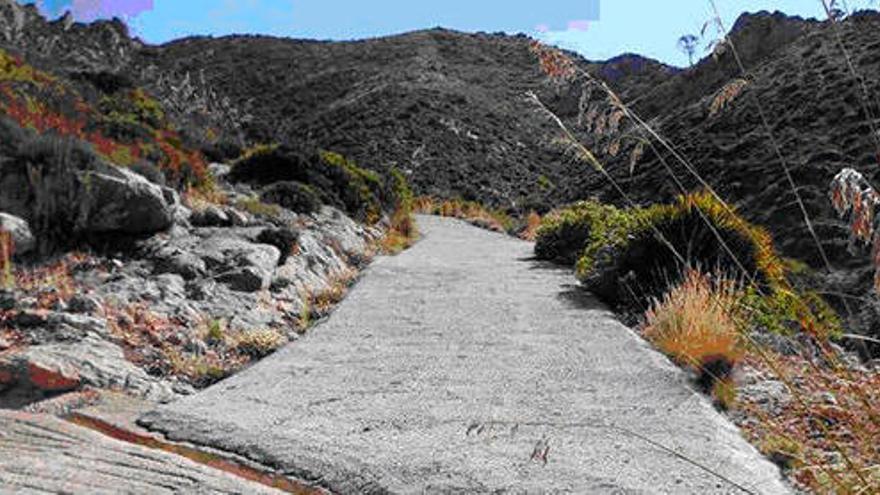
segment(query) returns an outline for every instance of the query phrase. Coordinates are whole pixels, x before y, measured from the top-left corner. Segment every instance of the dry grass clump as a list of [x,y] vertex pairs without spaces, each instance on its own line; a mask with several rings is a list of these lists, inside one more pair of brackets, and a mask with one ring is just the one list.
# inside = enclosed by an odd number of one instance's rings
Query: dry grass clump
[[[681,283],[653,304],[642,327],[642,335],[676,362],[695,371],[705,391],[711,392],[720,406],[734,411],[733,416],[749,440],[771,459],[782,467],[799,488],[816,493],[877,493],[880,489],[880,390],[880,371],[862,369],[844,361],[823,335],[805,329],[804,338],[792,342],[799,351],[784,356],[757,343],[751,336],[754,326],[746,294],[739,283],[714,279],[695,270],[689,270]],[[769,400],[764,394],[740,391],[751,383],[738,379],[742,373],[733,373],[736,368],[747,369],[757,382],[778,383],[785,393]]]
[[532,210],[526,218],[524,227],[519,236],[521,239],[533,242],[537,239],[538,231],[542,223],[542,219],[540,215]]
[[736,99],[744,90],[749,84],[747,80],[741,78],[737,78],[727,84],[716,93],[710,105],[709,114],[714,117],[720,113]]
[[184,204],[191,209],[198,212],[203,211],[211,205],[225,205],[229,203],[229,198],[223,190],[213,185],[206,185],[199,187],[195,187],[188,185],[181,196]]
[[408,209],[398,208],[391,216],[390,224],[384,236],[380,241],[380,247],[382,251],[387,254],[396,254],[412,246],[418,238],[418,229],[412,214]]
[[739,305],[740,295],[737,285],[725,279],[714,280],[695,269],[688,269],[681,284],[668,291],[661,299],[655,300],[651,308],[647,311],[642,331],[643,336],[681,365],[692,368],[700,373],[720,373],[721,376],[710,376],[706,383],[711,384],[716,379],[724,378],[742,358],[741,330],[742,326]]
[[380,241],[380,249],[387,254],[396,254],[412,246],[418,238],[418,230],[413,215],[415,199],[411,189],[405,176],[402,172],[396,169],[391,170],[391,183],[392,193],[395,199],[395,209],[390,218],[390,224],[384,236]]
[[244,363],[232,367],[228,361],[224,361],[215,353],[209,352],[202,355],[183,353],[178,349],[169,346],[164,349],[164,355],[168,362],[169,368],[169,374],[185,379],[194,386],[200,388],[206,387],[221,380],[233,373],[238,368]]
[[328,313],[330,309],[342,301],[347,293],[350,286],[357,276],[357,272],[353,270],[346,270],[333,275],[330,279],[326,288],[316,293],[311,296],[312,307],[322,314]]
[[435,204],[435,200],[429,196],[420,196],[413,199],[412,206],[414,212],[424,214],[433,214]]
[[331,275],[326,286],[320,290],[315,290],[307,288],[302,291],[301,297],[303,306],[300,310],[299,321],[299,331],[303,332],[311,326],[315,318],[320,318],[327,315],[331,309],[341,302],[347,294],[349,289],[358,276],[358,271],[354,269],[346,269]]
[[235,205],[236,207],[253,215],[259,217],[273,219],[279,217],[283,211],[279,205],[263,203],[258,197],[249,197],[237,201]]
[[283,332],[277,329],[243,330],[229,327],[226,320],[206,317],[193,324],[150,311],[145,304],[131,304],[123,306],[107,304],[104,310],[111,333],[123,347],[127,359],[153,375],[180,378],[197,387],[206,387],[232,374],[253,361],[269,355],[287,342],[287,338]]
[[421,197],[414,200],[415,210],[418,213],[436,215],[461,219],[473,224],[479,227],[503,233],[509,232],[513,226],[513,222],[509,215],[499,210],[490,209],[476,202],[458,199],[444,200],[438,200],[428,197]]
[[49,309],[53,307],[59,302],[65,302],[77,294],[80,288],[73,276],[72,267],[86,260],[87,256],[80,253],[71,253],[53,262],[31,268],[21,268],[11,270],[12,276],[11,288],[15,288],[37,299],[37,309]]
[[285,344],[288,340],[286,336],[280,331],[276,329],[262,329],[243,332],[236,336],[234,346],[238,352],[252,358],[257,359],[267,356]]
[[13,288],[15,281],[13,274],[13,265],[12,258],[14,247],[14,242],[10,233],[0,229],[0,288]]

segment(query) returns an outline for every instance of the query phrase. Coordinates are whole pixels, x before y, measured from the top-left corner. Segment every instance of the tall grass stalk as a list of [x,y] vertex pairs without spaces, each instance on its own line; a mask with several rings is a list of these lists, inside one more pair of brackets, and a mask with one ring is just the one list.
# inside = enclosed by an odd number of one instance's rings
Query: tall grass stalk
[[835,39],[850,73],[860,90],[861,95],[860,102],[866,118],[872,137],[875,146],[876,158],[880,162],[880,135],[875,125],[876,120],[873,112],[870,106],[870,95],[865,80],[857,71],[849,51],[846,47],[843,36],[840,31],[839,20],[832,14],[832,7],[833,1],[819,0],[822,5],[828,20],[831,24]]
[[[778,142],[773,133],[764,108],[757,96],[753,92],[749,92],[768,140],[788,183],[803,217],[804,222],[815,244],[822,260],[828,271],[832,271],[831,263],[815,229],[802,197],[794,180],[788,163],[782,152]],[[748,73],[736,48],[730,36],[725,35],[725,40],[743,77],[748,79]],[[726,28],[716,4],[715,0],[708,0],[715,17],[715,21],[720,29],[726,33]]]
[[15,287],[15,280],[13,272],[13,264],[12,259],[14,244],[11,233],[0,230],[0,288],[9,289]]

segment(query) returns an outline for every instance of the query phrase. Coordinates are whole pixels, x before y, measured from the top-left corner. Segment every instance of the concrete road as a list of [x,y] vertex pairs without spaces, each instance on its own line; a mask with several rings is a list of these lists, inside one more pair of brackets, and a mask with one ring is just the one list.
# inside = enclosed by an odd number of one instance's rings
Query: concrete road
[[424,239],[403,255],[379,259],[333,315],[304,338],[253,367],[194,396],[163,407],[145,416],[142,422],[175,438],[233,451],[301,478],[315,479],[338,493],[762,493],[787,493],[776,468],[761,457],[707,401],[693,391],[684,374],[619,322],[600,304],[574,286],[572,273],[530,260],[533,245],[452,220],[420,216]]

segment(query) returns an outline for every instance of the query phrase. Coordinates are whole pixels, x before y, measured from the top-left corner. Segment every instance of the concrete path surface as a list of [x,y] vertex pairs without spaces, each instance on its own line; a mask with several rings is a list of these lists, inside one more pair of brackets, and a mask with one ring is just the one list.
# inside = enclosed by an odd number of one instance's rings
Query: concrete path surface
[[341,493],[745,493],[787,493],[777,470],[742,439],[738,431],[689,386],[684,374],[575,286],[571,272],[529,261],[533,245],[451,220],[419,216],[424,239],[400,256],[378,259],[330,319],[312,330],[307,336],[251,368],[200,393],[147,414],[141,422],[175,440],[185,440],[234,452]]

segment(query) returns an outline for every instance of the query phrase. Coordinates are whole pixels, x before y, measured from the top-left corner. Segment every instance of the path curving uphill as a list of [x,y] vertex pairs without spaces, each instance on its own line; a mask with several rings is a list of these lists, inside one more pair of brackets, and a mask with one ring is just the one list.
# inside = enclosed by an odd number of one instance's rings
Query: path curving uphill
[[378,259],[334,314],[307,336],[251,368],[200,393],[148,413],[141,421],[170,437],[234,452],[341,493],[788,493],[776,468],[740,437],[739,432],[690,387],[684,374],[619,322],[599,303],[573,285],[572,273],[530,260],[533,245],[448,219],[418,217],[424,239],[400,256]]

